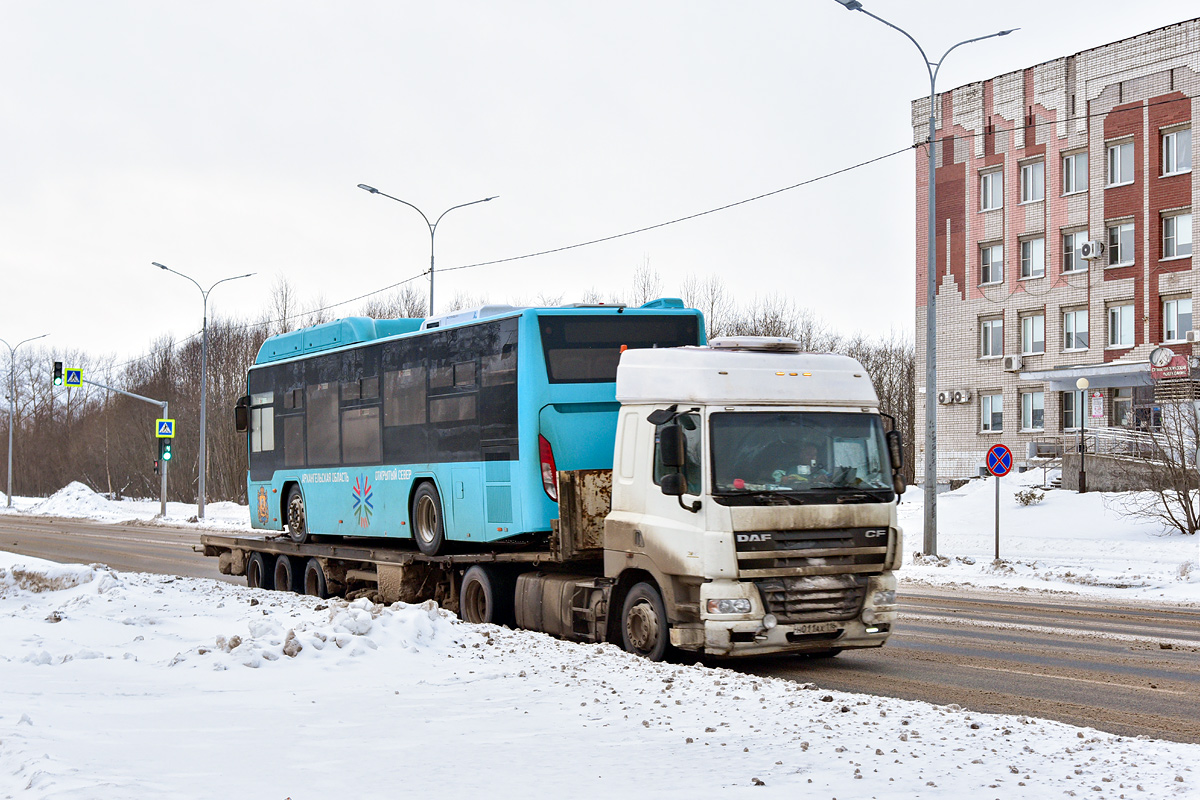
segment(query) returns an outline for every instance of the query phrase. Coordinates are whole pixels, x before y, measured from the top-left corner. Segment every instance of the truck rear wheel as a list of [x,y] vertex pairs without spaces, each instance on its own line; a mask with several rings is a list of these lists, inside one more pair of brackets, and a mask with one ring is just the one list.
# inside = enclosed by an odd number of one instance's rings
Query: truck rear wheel
[[461,617],[464,621],[472,623],[491,623],[501,625],[513,625],[515,585],[509,575],[494,567],[486,567],[477,565],[470,568],[462,579],[459,608]]
[[310,558],[306,563],[303,580],[304,594],[324,599],[329,597],[327,582],[322,566],[316,558]]
[[273,589],[273,571],[268,569],[267,561],[262,553],[255,552],[250,555],[246,565],[246,574],[247,584],[250,588]]
[[438,491],[431,482],[423,482],[416,492],[412,501],[411,518],[413,537],[419,550],[426,555],[433,556],[441,554],[445,548],[445,539],[443,510]]
[[307,517],[302,492],[298,486],[293,485],[289,492],[287,502],[287,533],[290,540],[295,543],[302,544],[308,541]]
[[652,661],[661,661],[665,655],[669,639],[669,629],[664,603],[658,590],[650,583],[642,582],[632,586],[625,599],[621,619],[622,643],[626,651],[642,656]]
[[276,559],[274,573],[274,589],[281,591],[299,592],[301,587],[297,580],[297,575],[291,559],[286,555],[279,555]]

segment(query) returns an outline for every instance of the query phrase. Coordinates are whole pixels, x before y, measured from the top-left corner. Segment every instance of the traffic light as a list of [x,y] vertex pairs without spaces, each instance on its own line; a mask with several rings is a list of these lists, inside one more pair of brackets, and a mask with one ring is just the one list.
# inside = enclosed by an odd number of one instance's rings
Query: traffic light
[[160,459],[164,464],[172,459],[172,440],[168,438],[161,438],[159,441],[159,455]]
[[64,381],[63,372],[63,362],[59,361],[54,361],[53,378],[53,386],[63,386]]

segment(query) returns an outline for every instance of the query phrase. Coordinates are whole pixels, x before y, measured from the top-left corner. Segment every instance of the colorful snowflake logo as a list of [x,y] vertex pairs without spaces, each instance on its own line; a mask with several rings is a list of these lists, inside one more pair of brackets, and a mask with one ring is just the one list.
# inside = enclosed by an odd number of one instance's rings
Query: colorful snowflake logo
[[360,527],[365,528],[369,527],[371,515],[373,511],[372,495],[373,491],[366,476],[362,475],[355,480],[353,491],[353,514],[357,517]]

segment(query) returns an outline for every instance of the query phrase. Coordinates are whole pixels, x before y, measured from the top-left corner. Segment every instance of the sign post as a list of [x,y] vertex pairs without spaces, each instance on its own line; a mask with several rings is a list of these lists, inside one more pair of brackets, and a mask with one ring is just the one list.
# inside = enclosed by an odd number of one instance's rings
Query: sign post
[[999,561],[1000,533],[999,515],[1000,511],[1000,478],[1009,473],[1012,467],[1012,454],[1009,448],[1002,444],[998,444],[991,447],[987,454],[987,467],[989,471],[995,478],[995,551],[994,556],[995,560]]

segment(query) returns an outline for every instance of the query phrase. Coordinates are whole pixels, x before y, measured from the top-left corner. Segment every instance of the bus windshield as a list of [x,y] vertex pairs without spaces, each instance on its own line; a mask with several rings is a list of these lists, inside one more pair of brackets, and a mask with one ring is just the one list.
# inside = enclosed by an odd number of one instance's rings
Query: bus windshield
[[541,315],[539,322],[549,383],[592,383],[615,382],[622,344],[628,349],[661,347],[665,348],[699,344],[699,329],[697,316],[665,315],[639,315],[624,314],[607,316],[561,315]]
[[[735,495],[745,493],[835,493],[867,491],[881,500],[891,499],[892,481],[884,434],[879,415],[833,412],[724,412],[710,416],[714,488],[716,495]],[[878,490],[886,490],[888,497],[883,497]]]

